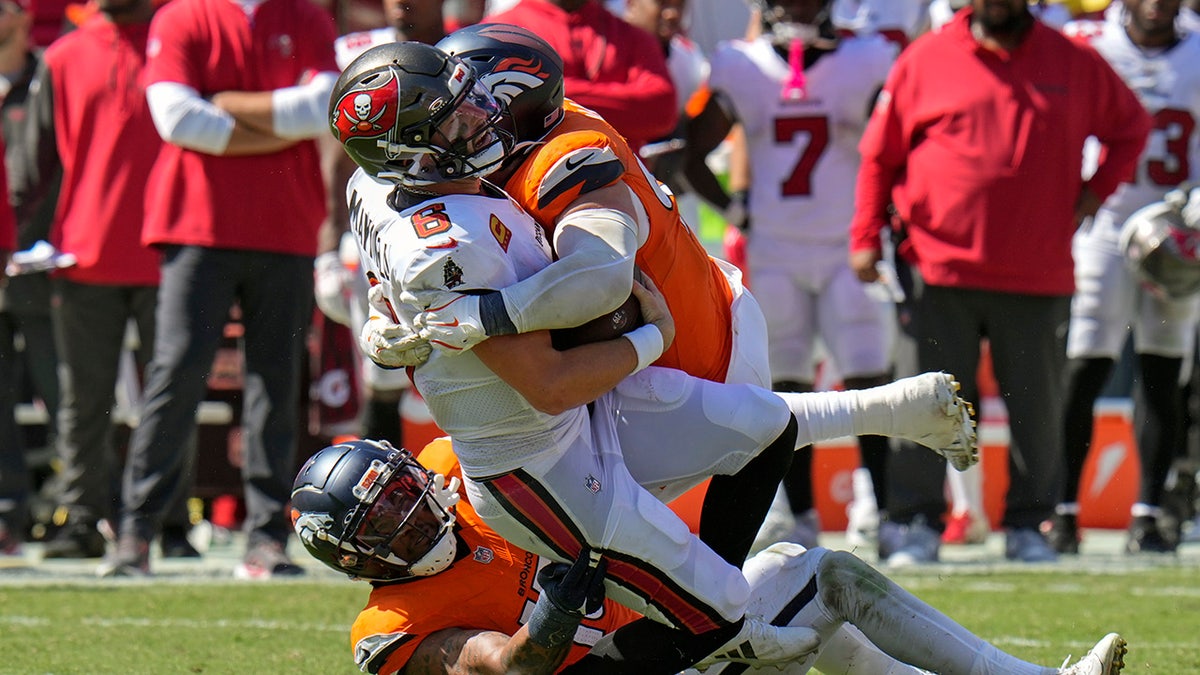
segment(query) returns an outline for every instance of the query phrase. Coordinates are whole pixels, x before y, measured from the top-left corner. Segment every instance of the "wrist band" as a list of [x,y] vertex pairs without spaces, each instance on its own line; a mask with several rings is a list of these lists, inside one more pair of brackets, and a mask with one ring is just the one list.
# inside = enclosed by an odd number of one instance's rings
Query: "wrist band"
[[531,616],[527,624],[529,636],[534,643],[546,648],[555,648],[571,643],[582,618],[582,614],[569,613],[557,608],[544,591],[535,604]]
[[649,366],[661,356],[664,349],[663,337],[661,331],[653,324],[647,324],[623,335],[633,344],[638,360],[637,368],[632,372],[638,372]]

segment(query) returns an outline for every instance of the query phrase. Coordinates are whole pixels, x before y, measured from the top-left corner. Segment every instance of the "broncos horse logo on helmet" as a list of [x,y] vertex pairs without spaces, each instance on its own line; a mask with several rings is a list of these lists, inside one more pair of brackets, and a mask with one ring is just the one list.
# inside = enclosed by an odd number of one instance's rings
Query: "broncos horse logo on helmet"
[[329,114],[331,131],[351,158],[371,176],[411,187],[475,176],[484,176],[497,168],[513,145],[512,133],[503,122],[504,111],[468,64],[430,45],[409,41],[385,44],[369,49],[349,64],[338,79],[331,95]]
[[518,144],[538,142],[562,120],[564,92],[562,59],[550,45],[534,33],[522,27],[499,23],[482,23],[463,28],[452,33],[437,43],[438,48],[461,59],[472,67],[484,84],[507,109],[507,127],[515,136]]
[[457,477],[446,486],[443,476],[424,469],[407,450],[395,448],[385,441],[358,440],[329,446],[313,455],[300,470],[293,484],[291,517],[296,534],[308,552],[327,566],[353,577],[373,581],[393,581],[436,574],[447,568],[458,556],[457,538],[453,532],[455,517],[452,510],[459,498]]

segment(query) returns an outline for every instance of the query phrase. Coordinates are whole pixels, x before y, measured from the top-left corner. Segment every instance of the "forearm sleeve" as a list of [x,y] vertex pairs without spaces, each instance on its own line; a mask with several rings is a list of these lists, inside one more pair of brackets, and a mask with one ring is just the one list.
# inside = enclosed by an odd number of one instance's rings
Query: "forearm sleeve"
[[502,297],[509,316],[519,332],[577,326],[614,309],[626,300],[631,291],[635,256],[638,244],[637,226],[630,216],[620,211],[596,208],[583,210],[567,216],[556,226],[554,242],[560,257],[554,264],[523,280],[502,290]]
[[156,128],[161,138],[167,143],[209,154],[220,155],[227,149],[235,124],[235,119],[206,100],[193,88],[174,82],[157,82],[148,86],[146,90],[147,102]]
[[339,74],[330,72],[319,72],[309,82],[303,85],[274,90],[272,97],[273,123],[275,134],[281,138],[296,139],[314,138],[324,133],[327,128],[327,110],[331,93]]

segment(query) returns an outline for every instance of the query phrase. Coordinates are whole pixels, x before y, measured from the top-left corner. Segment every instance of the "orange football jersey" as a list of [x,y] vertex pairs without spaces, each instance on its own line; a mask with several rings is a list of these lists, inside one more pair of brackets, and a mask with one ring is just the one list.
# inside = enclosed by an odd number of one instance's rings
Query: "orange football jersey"
[[617,132],[596,114],[568,100],[564,120],[538,144],[507,182],[504,189],[551,234],[557,217],[581,194],[622,180],[636,195],[647,212],[650,228],[649,238],[636,253],[636,265],[662,291],[676,324],[676,338],[655,365],[680,369],[692,375],[713,381],[724,381],[732,349],[731,314],[732,291],[723,273],[709,258],[706,250],[683,220],[674,199],[648,171]]
[[[462,497],[456,508],[460,544],[468,547],[472,553],[440,574],[404,583],[377,585],[371,592],[367,605],[360,613],[351,629],[351,647],[358,666],[368,673],[394,673],[403,668],[423,639],[435,632],[450,628],[489,630],[512,635],[526,622],[539,595],[535,574],[545,562],[536,555],[510,545],[481,521],[460,489]],[[609,600],[597,614],[586,618],[576,632],[575,642],[564,665],[579,660],[601,636],[639,617],[637,613]],[[420,462],[429,469],[447,476],[462,476],[448,438],[434,440],[419,456]]]

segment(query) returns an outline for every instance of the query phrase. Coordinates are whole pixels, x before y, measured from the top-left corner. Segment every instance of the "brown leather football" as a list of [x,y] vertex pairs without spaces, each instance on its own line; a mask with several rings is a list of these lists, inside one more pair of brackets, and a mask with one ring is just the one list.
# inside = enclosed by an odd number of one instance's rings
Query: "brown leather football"
[[642,325],[642,319],[639,302],[633,294],[615,310],[574,328],[551,330],[552,345],[560,351],[585,344],[616,338]]

